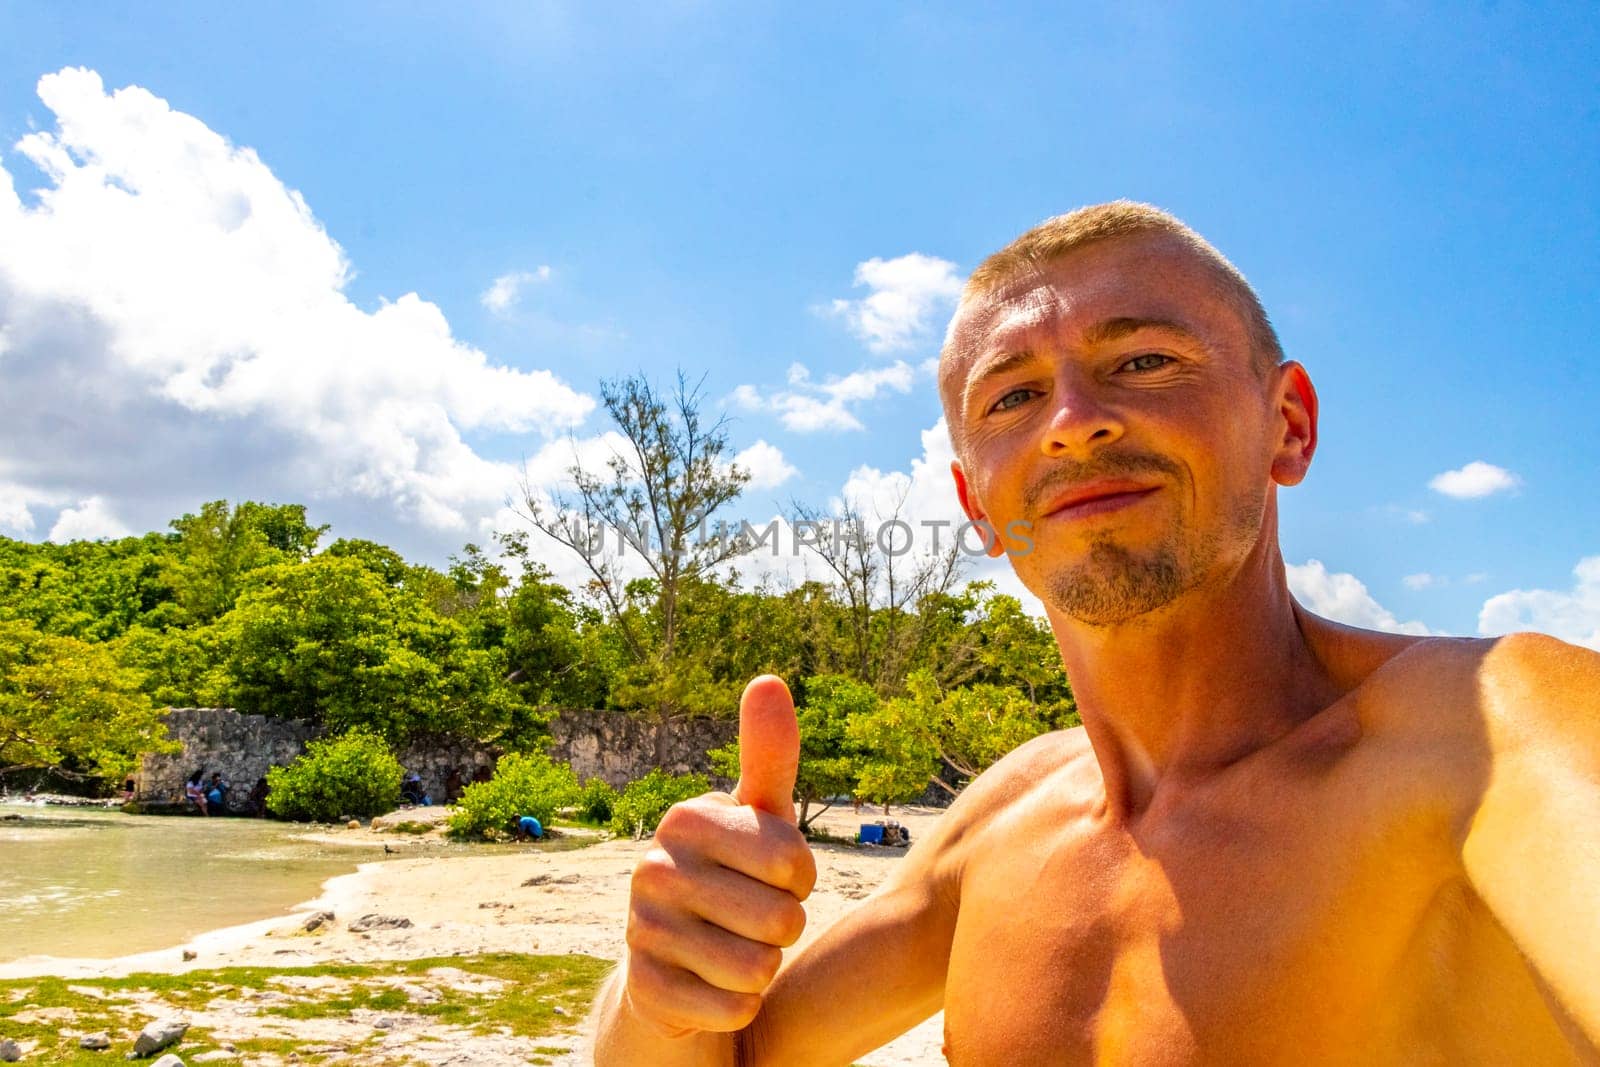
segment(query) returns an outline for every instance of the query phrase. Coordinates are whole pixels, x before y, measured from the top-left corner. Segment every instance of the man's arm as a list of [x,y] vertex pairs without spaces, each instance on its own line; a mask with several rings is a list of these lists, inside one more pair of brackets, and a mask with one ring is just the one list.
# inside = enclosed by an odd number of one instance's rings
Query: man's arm
[[938,1006],[955,907],[943,922],[928,917],[946,897],[926,887],[925,869],[939,851],[938,833],[906,857],[893,881],[844,923],[848,933],[830,932],[776,986],[785,948],[796,943],[805,927],[804,902],[816,881],[815,860],[795,824],[792,797],[799,751],[798,727],[791,697],[780,679],[764,676],[747,685],[740,708],[740,780],[731,794],[712,793],[677,804],[662,818],[653,847],[635,869],[630,888],[626,959],[596,1002],[596,1063],[638,1065],[827,1062],[837,1049],[874,1048],[873,1035],[892,1036],[897,1030],[884,1031],[883,1004],[852,996],[826,1006],[816,995],[832,980],[909,1002],[892,1010],[912,1023]]
[[957,912],[949,838],[965,813],[951,810],[925,839],[918,842],[880,888],[831,926],[814,942],[788,960],[766,992],[757,1019],[743,1032],[741,1065],[768,1067],[847,1065],[927,1019],[941,1008]]
[[629,1001],[629,959],[613,975],[597,1003],[597,1063],[649,1063],[653,1065],[804,1065],[810,1067],[844,1066],[929,1017],[941,1007],[949,949],[955,922],[955,903],[942,888],[941,832],[952,817],[947,813],[936,831],[913,847],[882,886],[804,948],[791,954],[763,994],[754,1021],[738,1033],[688,1032],[674,1036],[647,1022]]
[[1600,655],[1536,633],[1502,638],[1485,657],[1477,679],[1487,761],[1477,802],[1463,837],[1462,858],[1468,878],[1584,1036],[1600,1046],[1600,848]]

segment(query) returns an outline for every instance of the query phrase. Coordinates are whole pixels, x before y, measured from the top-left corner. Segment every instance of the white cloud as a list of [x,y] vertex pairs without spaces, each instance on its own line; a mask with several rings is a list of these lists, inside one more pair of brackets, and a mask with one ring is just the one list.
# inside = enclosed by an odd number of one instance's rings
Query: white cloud
[[1362,582],[1350,573],[1330,573],[1320,561],[1312,559],[1301,565],[1287,564],[1287,571],[1291,592],[1299,602],[1318,615],[1347,624],[1397,633],[1425,635],[1431,632],[1422,622],[1400,622],[1395,615],[1375,600]]
[[784,427],[794,432],[847,431],[865,429],[851,408],[874,399],[886,390],[904,394],[910,392],[916,376],[914,368],[900,360],[889,366],[859,370],[843,377],[832,377],[822,382],[812,381],[808,367],[798,363],[792,364],[787,373],[788,389],[764,395],[752,385],[745,384],[734,388],[730,400],[746,410],[776,413]]
[[411,292],[365,311],[346,298],[350,264],[299,193],[284,186],[260,158],[138,86],[107,92],[96,72],[70,68],[39,79],[39,97],[55,116],[56,128],[29,133],[16,147],[47,179],[26,205],[0,166],[0,322],[6,330],[6,389],[0,392],[0,445],[9,476],[72,499],[97,496],[120,515],[218,496],[241,484],[294,499],[386,502],[396,515],[439,529],[460,529],[499,503],[516,479],[515,465],[485,459],[462,435],[535,432],[550,438],[583,422],[595,404],[545,371],[504,367],[455,337],[439,307]]
[[1444,495],[1459,499],[1468,499],[1484,497],[1494,493],[1513,489],[1521,483],[1518,477],[1506,469],[1481,461],[1473,461],[1460,468],[1440,473],[1430,480],[1428,487]]
[[750,474],[750,480],[746,487],[753,490],[771,489],[783,484],[798,474],[798,470],[786,460],[780,449],[763,440],[759,440],[737,453],[732,462]]
[[9,530],[20,535],[34,531],[36,523],[33,508],[42,505],[59,505],[65,501],[55,494],[43,493],[22,485],[0,481],[0,530]]
[[952,262],[919,253],[912,253],[892,259],[873,258],[857,265],[854,277],[855,286],[870,289],[869,295],[858,300],[835,299],[830,306],[831,313],[843,317],[872,352],[881,353],[910,347],[926,337],[935,315],[953,305],[960,296],[963,283]]
[[1567,641],[1600,651],[1600,555],[1581,559],[1574,569],[1575,583],[1570,591],[1515,589],[1492,597],[1484,603],[1479,615],[1478,628],[1481,635],[1494,636],[1516,631],[1531,630],[1547,633]]
[[1419,590],[1441,583],[1441,579],[1429,573],[1423,572],[1404,576],[1401,581],[1408,589]]
[[93,540],[103,538],[119,538],[131,534],[130,529],[114,516],[102,498],[94,496],[80,502],[77,507],[63,510],[47,536],[49,541],[59,543],[76,540]]
[[533,271],[517,271],[504,274],[496,278],[488,289],[481,295],[480,300],[483,306],[496,313],[505,313],[512,309],[519,301],[522,288],[529,284],[547,281],[551,274],[551,268],[547,265],[541,265]]

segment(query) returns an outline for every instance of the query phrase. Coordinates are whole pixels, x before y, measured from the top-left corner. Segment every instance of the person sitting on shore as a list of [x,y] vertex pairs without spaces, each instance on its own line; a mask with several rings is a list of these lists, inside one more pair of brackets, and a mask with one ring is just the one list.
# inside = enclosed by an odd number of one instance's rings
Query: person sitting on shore
[[185,783],[184,794],[187,802],[193,804],[202,816],[207,815],[207,800],[204,787],[204,768],[195,771]]
[[544,839],[545,833],[542,824],[535,816],[525,815],[518,818],[514,839],[518,841]]
[[226,800],[226,795],[231,786],[218,772],[213,772],[205,793],[208,814],[223,815],[227,813]]
[[430,802],[426,794],[419,775],[413,771],[406,773],[402,781],[401,794],[402,802],[417,806],[421,806]]

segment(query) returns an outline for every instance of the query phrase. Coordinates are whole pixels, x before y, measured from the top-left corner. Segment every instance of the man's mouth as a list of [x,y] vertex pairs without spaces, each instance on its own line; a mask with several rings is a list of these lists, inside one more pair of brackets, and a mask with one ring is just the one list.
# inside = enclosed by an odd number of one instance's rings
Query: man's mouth
[[1157,491],[1158,486],[1119,480],[1107,480],[1074,487],[1051,500],[1042,511],[1042,518],[1068,521],[1087,518],[1110,513],[1129,506]]

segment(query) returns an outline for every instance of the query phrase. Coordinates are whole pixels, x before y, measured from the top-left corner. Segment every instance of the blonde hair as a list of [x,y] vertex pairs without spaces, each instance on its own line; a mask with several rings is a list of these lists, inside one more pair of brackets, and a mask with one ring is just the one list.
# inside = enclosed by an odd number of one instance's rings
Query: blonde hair
[[[1105,240],[1159,233],[1176,239],[1189,249],[1214,276],[1247,330],[1258,371],[1264,372],[1284,361],[1281,345],[1262,304],[1242,273],[1205,239],[1173,215],[1151,205],[1127,200],[1119,200],[1085,207],[1048,219],[1029,230],[987,258],[970,274],[963,291],[961,304],[995,291],[1022,276],[1033,273],[1079,249]],[[953,330],[945,342],[940,362],[946,366],[956,344]]]

